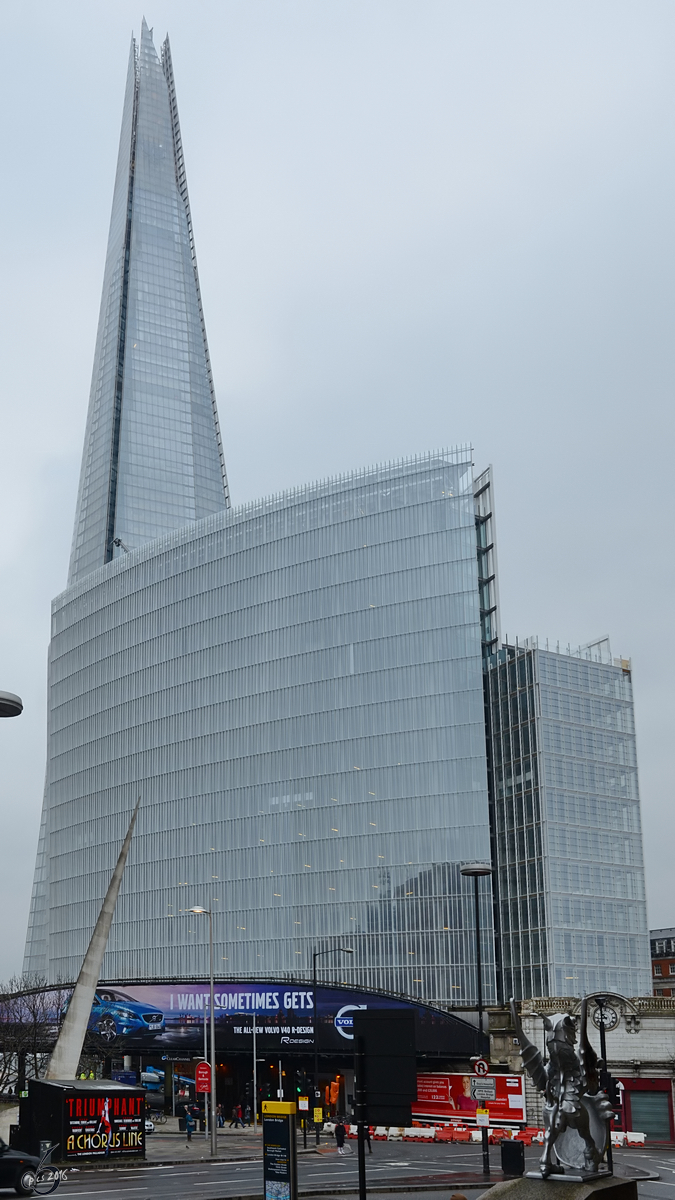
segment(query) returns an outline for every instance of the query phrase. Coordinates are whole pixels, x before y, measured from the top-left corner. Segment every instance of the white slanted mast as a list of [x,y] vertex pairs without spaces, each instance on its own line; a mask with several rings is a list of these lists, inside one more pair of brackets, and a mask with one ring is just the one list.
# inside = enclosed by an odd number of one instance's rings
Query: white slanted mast
[[139,797],[133,812],[127,833],[122,847],[65,1016],[64,1021],[45,1076],[47,1080],[67,1080],[75,1078],[86,1033],[122,879],[140,803]]

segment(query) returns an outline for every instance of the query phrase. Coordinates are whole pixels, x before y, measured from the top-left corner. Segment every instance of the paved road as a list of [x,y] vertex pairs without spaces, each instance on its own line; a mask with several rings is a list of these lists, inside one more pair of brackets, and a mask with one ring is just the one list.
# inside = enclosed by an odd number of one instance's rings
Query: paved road
[[[153,1165],[83,1172],[71,1175],[58,1192],[58,1197],[95,1198],[124,1197],[128,1200],[177,1200],[189,1194],[209,1200],[229,1200],[233,1197],[261,1195],[262,1188],[262,1165],[259,1159],[212,1163],[206,1158],[192,1164],[183,1162],[168,1166]],[[480,1146],[416,1145],[412,1143],[374,1143],[373,1157],[367,1157],[368,1184],[378,1188],[378,1200],[385,1200],[387,1184],[399,1188],[406,1182],[416,1189],[415,1200],[428,1184],[445,1185],[449,1191],[456,1189],[447,1172],[481,1172]],[[300,1190],[321,1197],[339,1187],[346,1197],[355,1193],[357,1186],[356,1153],[340,1158],[333,1149],[324,1148],[320,1154],[301,1155],[299,1162]],[[658,1181],[639,1183],[640,1200],[675,1200],[675,1151],[615,1152],[615,1167],[629,1166],[658,1171],[662,1178]],[[485,1193],[485,1184],[477,1182],[473,1187],[462,1185],[459,1189],[472,1199]],[[491,1163],[496,1172],[499,1168],[499,1148],[491,1148]],[[537,1147],[527,1151],[528,1168],[536,1162]],[[392,1194],[392,1199],[401,1200],[401,1191]]]

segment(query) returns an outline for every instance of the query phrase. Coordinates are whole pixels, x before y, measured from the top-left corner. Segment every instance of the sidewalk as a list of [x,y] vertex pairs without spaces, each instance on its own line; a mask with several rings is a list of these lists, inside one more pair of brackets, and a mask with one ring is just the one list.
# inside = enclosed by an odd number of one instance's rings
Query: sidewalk
[[[165,1125],[156,1125],[154,1133],[146,1135],[146,1161],[155,1165],[211,1159],[210,1136],[202,1131],[193,1133],[189,1149],[186,1145],[186,1134],[178,1132],[178,1118],[169,1117]],[[242,1128],[229,1128],[229,1124],[217,1130],[217,1161],[262,1159],[262,1127],[259,1121],[256,1133],[252,1127]],[[302,1135],[298,1134],[298,1155],[317,1153],[314,1135],[308,1138],[307,1151],[302,1146]],[[323,1134],[321,1142],[323,1147],[334,1140]]]
[[[165,1125],[155,1125],[155,1132],[146,1136],[146,1162],[161,1163],[191,1161],[198,1161],[202,1158],[211,1158],[210,1147],[210,1133],[194,1132],[188,1149],[186,1143],[186,1134],[178,1132],[178,1118],[168,1117]],[[235,1159],[253,1159],[262,1157],[262,1131],[259,1123],[257,1133],[251,1128],[231,1128],[227,1125],[217,1130],[217,1159],[223,1161]]]

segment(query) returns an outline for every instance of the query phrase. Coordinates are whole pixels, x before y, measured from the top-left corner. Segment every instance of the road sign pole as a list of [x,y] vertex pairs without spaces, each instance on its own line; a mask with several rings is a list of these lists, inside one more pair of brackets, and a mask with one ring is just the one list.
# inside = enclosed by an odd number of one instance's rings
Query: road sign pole
[[356,1036],[355,1060],[356,1072],[355,1090],[357,1129],[358,1174],[359,1188],[359,1200],[366,1200],[365,1140],[365,1122],[367,1118],[366,1103],[365,1074],[365,1049],[363,1036]]
[[254,1010],[253,1017],[253,1025],[252,1029],[253,1035],[253,1110],[254,1134],[257,1134],[257,1042],[256,1015]]
[[[490,1172],[489,1143],[489,1109],[481,1106],[490,1095],[495,1100],[495,1094],[487,1085],[487,1076],[489,1072],[489,1064],[485,1059],[479,1058],[473,1062],[475,1078],[471,1082],[471,1092],[479,1101],[476,1113],[477,1124],[481,1129],[482,1156],[483,1174],[489,1176]],[[482,1085],[477,1081],[485,1078],[486,1083]]]
[[[208,1121],[208,1092],[206,1089],[203,1094],[204,1104],[205,1127],[204,1131],[205,1135],[205,1139],[208,1139],[209,1122]],[[207,1027],[207,1012],[205,1006],[204,1011],[204,1058],[207,1062],[208,1060]],[[210,1089],[210,1075],[209,1077],[209,1091]]]
[[490,1176],[489,1141],[489,1129],[484,1126],[481,1131],[482,1135],[482,1147],[483,1169],[483,1174]]
[[[599,1012],[599,1026],[601,1057],[603,1061],[603,1068],[604,1072],[609,1073],[607,1059],[605,1022],[604,1008],[607,998],[604,996],[596,996],[596,1002]],[[607,1138],[606,1155],[608,1168],[609,1172],[613,1174],[613,1154],[611,1138],[611,1120],[607,1125]]]
[[298,1097],[298,1109],[301,1115],[301,1121],[303,1136],[303,1148],[307,1149],[307,1126],[309,1118],[309,1108],[310,1104],[309,1095],[302,1095]]

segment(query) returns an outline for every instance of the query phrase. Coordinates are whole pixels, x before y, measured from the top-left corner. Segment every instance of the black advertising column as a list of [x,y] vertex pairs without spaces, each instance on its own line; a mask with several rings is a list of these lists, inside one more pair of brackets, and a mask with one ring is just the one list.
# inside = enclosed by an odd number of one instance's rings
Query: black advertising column
[[296,1106],[295,1102],[262,1101],[264,1200],[297,1200],[298,1191],[297,1183],[296,1122]]
[[411,1121],[411,1106],[417,1095],[416,1055],[415,1048],[415,1017],[413,1012],[385,1009],[368,1011],[364,1009],[353,1012],[353,1023],[355,1054],[355,1083],[358,1138],[359,1200],[366,1200],[365,1155],[365,1131],[368,1124],[409,1126]]

